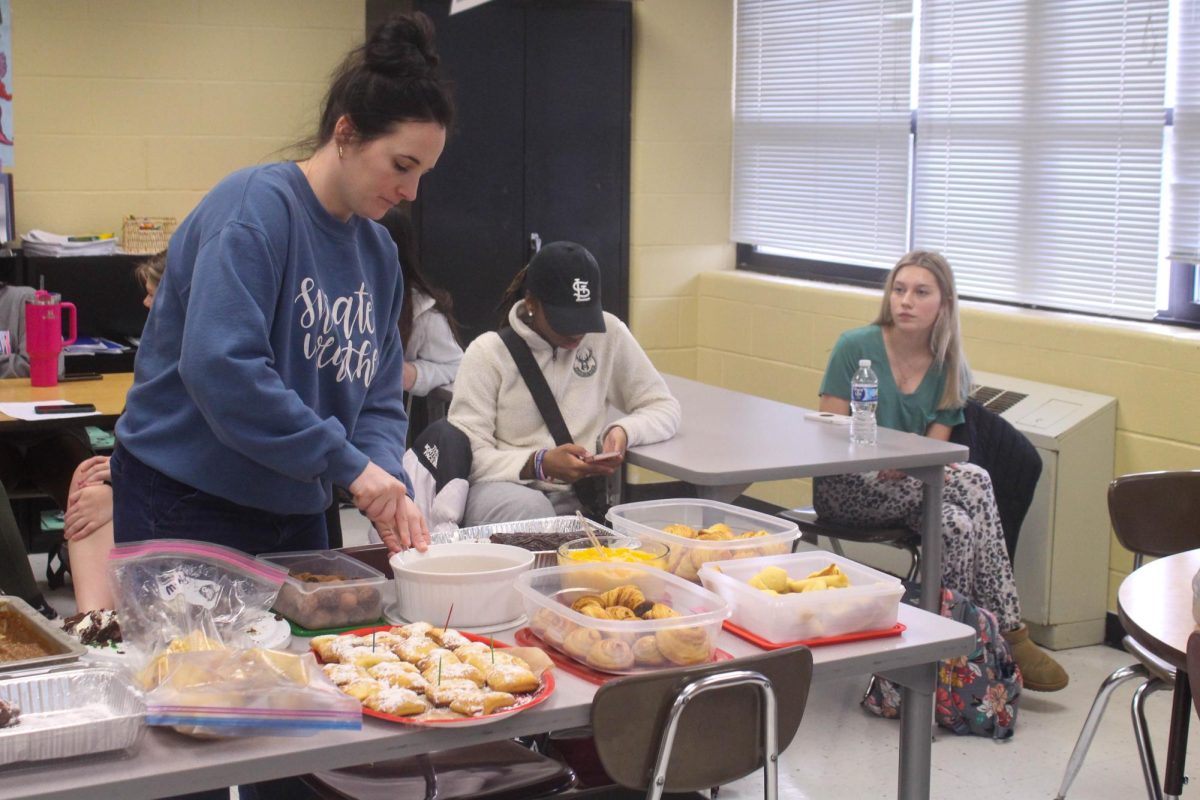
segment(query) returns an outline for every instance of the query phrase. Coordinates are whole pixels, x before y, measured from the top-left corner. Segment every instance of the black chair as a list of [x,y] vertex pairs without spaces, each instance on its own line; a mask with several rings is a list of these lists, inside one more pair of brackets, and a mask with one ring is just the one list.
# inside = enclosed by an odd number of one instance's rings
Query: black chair
[[[812,675],[812,656],[807,647],[797,646],[727,662],[658,671],[612,681],[600,687],[594,698],[590,722],[600,763],[616,785],[573,792],[571,798],[661,798],[664,792],[689,793],[685,797],[704,798],[700,791],[728,783],[764,768],[764,797],[776,799],[778,757],[792,741],[803,716]],[[713,727],[719,719],[719,734]]]
[[427,800],[524,800],[561,793],[574,784],[574,773],[560,762],[537,753],[513,741],[501,741],[452,750],[305,775],[302,780],[321,800],[394,800],[398,798],[423,798]]
[[[1108,493],[1108,507],[1113,528],[1120,545],[1134,553],[1134,569],[1140,567],[1145,556],[1162,557],[1200,547],[1200,470],[1129,474],[1110,482]],[[1125,636],[1122,643],[1124,648],[1138,659],[1135,663],[1115,670],[1101,684],[1069,760],[1056,799],[1062,800],[1080,769],[1110,698],[1117,687],[1134,678],[1142,680],[1132,699],[1132,717],[1148,796],[1153,800],[1161,800],[1163,795],[1144,712],[1146,698],[1156,691],[1173,689],[1175,681],[1175,668],[1151,653],[1129,636]],[[1192,646],[1189,640],[1189,667]]]

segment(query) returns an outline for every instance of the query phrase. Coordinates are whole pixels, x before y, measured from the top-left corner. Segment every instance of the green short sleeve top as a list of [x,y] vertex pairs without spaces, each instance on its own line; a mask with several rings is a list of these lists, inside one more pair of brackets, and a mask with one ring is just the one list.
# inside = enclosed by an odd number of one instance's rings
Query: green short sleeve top
[[849,401],[851,381],[861,359],[869,359],[879,380],[879,400],[876,413],[877,424],[887,428],[924,435],[930,424],[936,422],[952,427],[964,421],[963,409],[938,410],[937,405],[945,384],[945,376],[942,368],[930,367],[916,391],[910,394],[901,393],[891,372],[881,330],[877,324],[845,331],[835,344],[819,391],[820,395],[828,395]]

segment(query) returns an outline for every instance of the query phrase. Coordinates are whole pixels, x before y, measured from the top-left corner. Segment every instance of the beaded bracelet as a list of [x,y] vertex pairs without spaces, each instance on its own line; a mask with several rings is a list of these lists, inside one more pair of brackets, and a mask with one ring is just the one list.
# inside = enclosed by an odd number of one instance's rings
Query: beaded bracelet
[[544,471],[544,459],[548,449],[540,449],[535,453],[534,460],[534,471],[537,479],[544,482],[550,481]]

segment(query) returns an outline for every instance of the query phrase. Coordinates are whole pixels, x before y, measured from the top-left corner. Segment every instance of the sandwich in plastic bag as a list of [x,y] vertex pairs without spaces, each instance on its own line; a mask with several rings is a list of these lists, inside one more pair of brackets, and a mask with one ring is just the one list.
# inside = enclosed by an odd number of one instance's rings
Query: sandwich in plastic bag
[[125,640],[146,659],[134,679],[146,695],[146,724],[171,726],[183,733],[204,737],[267,735],[309,735],[325,729],[361,729],[361,706],[355,699],[340,692],[322,673],[311,653],[295,654],[257,648],[243,631],[248,621],[270,607],[286,577],[286,570],[227,547],[194,541],[162,539],[117,546],[109,556],[110,573]]

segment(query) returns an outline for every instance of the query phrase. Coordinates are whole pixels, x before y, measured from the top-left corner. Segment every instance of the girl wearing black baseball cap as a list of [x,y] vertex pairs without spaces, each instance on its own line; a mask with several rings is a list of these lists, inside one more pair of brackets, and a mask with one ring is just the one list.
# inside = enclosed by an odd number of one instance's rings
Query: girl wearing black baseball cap
[[[572,242],[554,242],[542,248],[512,282],[501,305],[508,311],[500,332],[484,333],[467,348],[457,378],[448,419],[471,440],[473,460],[464,526],[568,514],[584,506],[574,488],[611,475],[623,460],[626,447],[660,441],[675,435],[680,419],[680,406],[626,325],[601,307],[600,269],[589,250]],[[515,359],[527,352],[559,411],[570,441],[554,435]],[[610,405],[622,415],[608,422]]]

